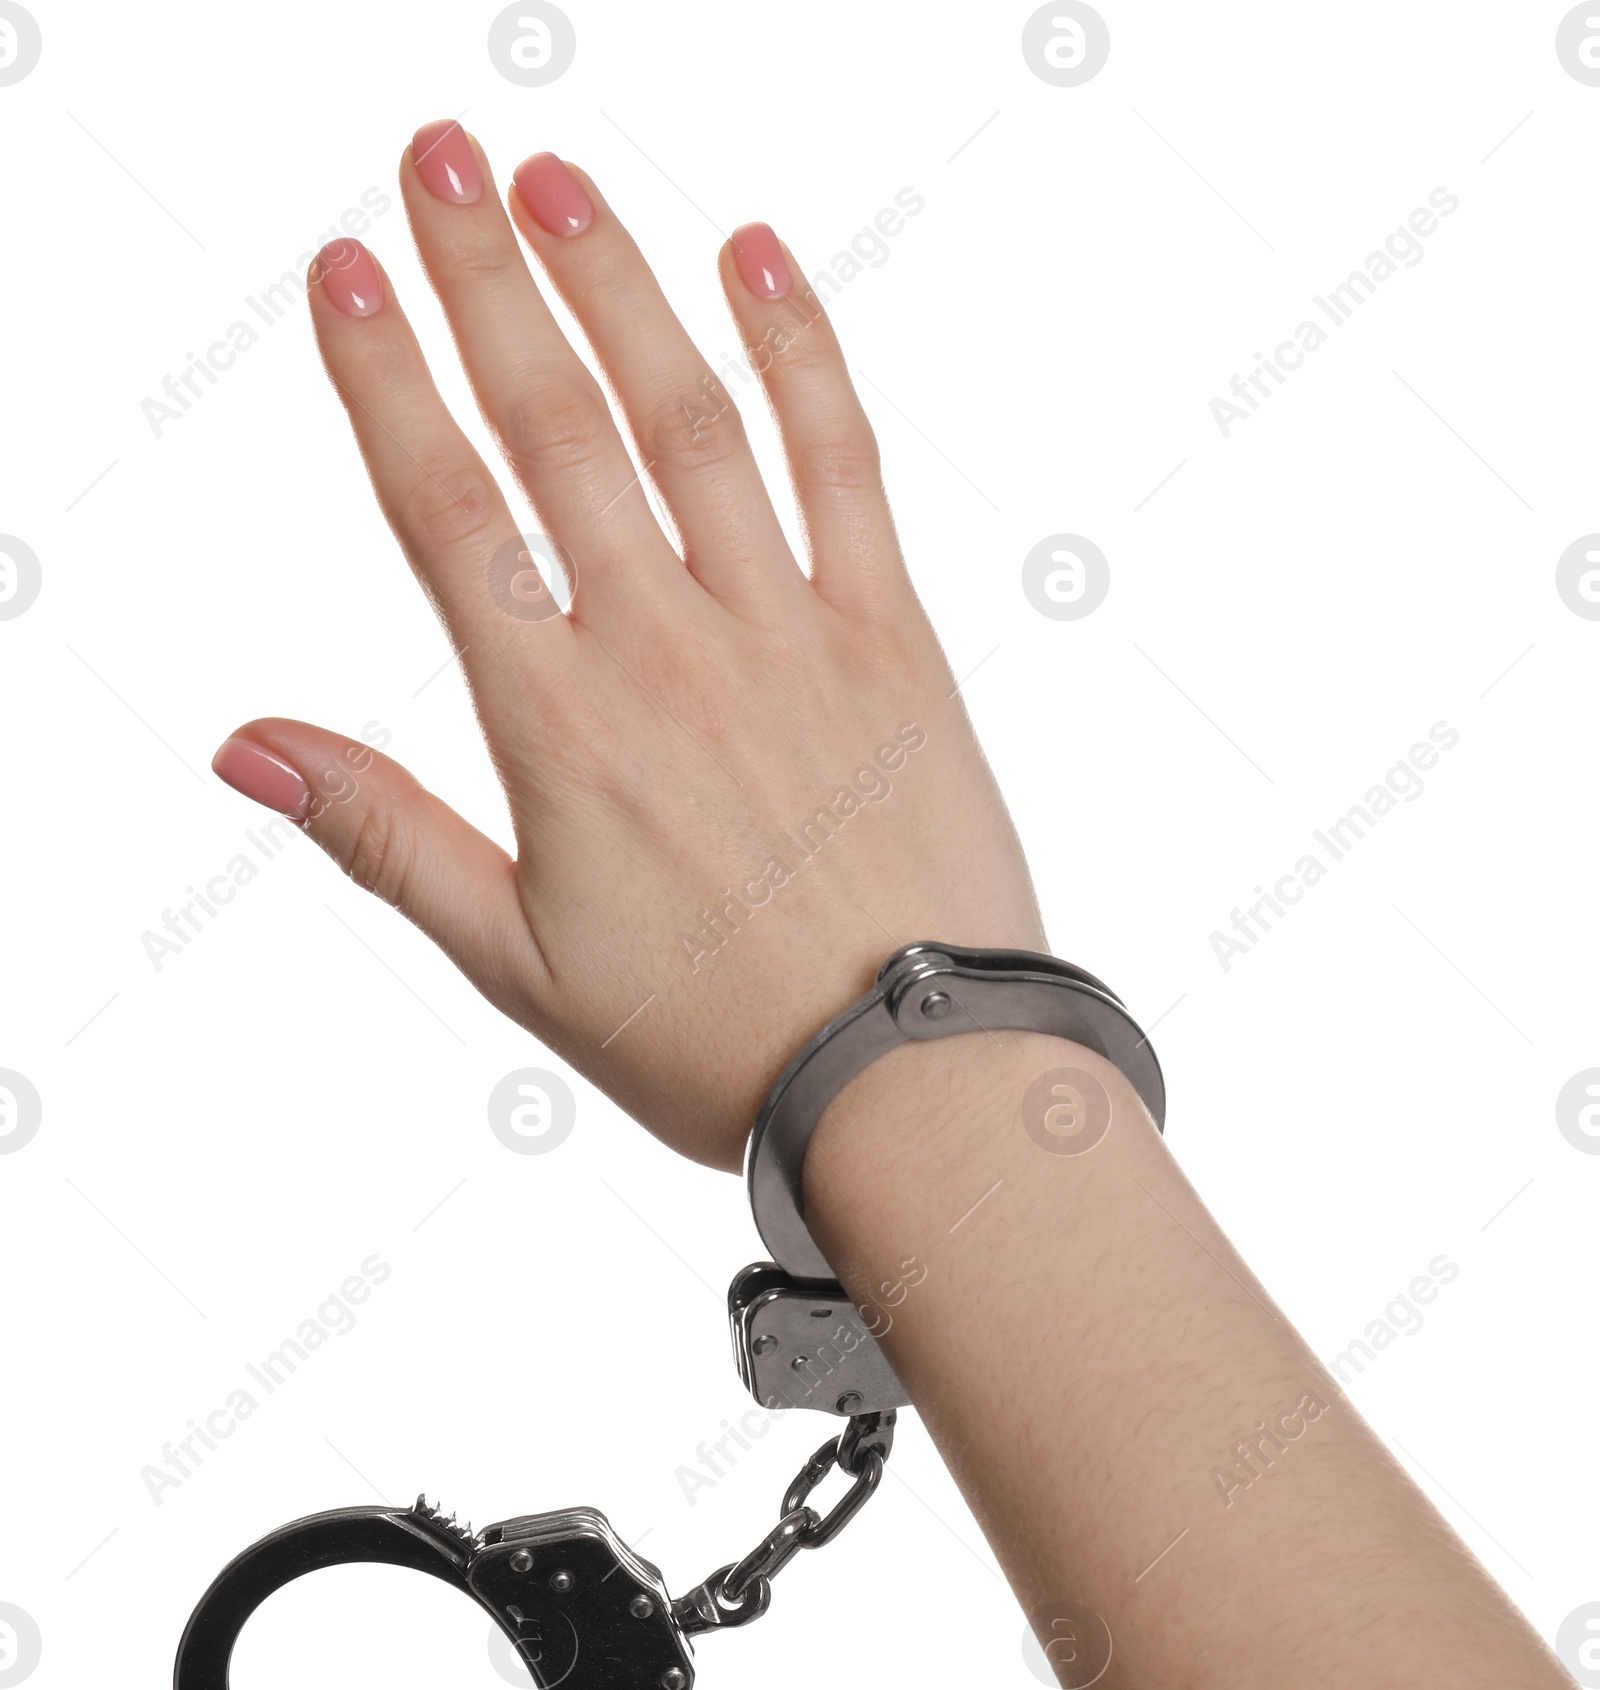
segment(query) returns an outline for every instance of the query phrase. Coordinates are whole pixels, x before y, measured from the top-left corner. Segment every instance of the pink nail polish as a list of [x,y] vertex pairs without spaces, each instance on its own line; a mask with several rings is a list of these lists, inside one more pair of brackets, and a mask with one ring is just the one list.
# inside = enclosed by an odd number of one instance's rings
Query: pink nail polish
[[731,237],[740,274],[748,289],[757,297],[768,299],[780,297],[788,293],[792,285],[792,276],[778,239],[769,224],[754,222],[742,226],[734,231]]
[[249,741],[231,736],[219,748],[212,761],[212,769],[225,783],[248,798],[297,822],[303,821],[310,809],[311,793],[301,775],[281,759]]
[[315,261],[316,274],[328,298],[342,313],[356,317],[369,317],[380,309],[384,296],[382,281],[375,261],[365,247],[355,240],[343,239],[324,246]]
[[468,136],[454,120],[440,120],[425,125],[416,132],[412,143],[414,164],[419,176],[432,195],[444,202],[459,205],[475,204],[481,197],[483,182]]
[[519,198],[530,215],[550,234],[562,236],[578,235],[589,227],[594,217],[593,205],[583,188],[561,160],[553,152],[534,154],[519,165],[512,177]]

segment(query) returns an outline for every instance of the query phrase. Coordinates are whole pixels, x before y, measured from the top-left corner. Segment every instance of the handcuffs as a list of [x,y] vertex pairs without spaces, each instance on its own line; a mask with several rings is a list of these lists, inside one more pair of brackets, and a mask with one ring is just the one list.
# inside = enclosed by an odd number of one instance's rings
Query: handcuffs
[[[774,1259],[742,1269],[729,1288],[729,1315],[739,1375],[758,1403],[770,1409],[806,1407],[846,1419],[845,1429],[818,1448],[785,1494],[780,1521],[748,1554],[673,1601],[657,1568],[635,1553],[598,1510],[582,1506],[504,1520],[475,1532],[421,1497],[410,1507],[362,1506],[319,1513],[281,1526],[225,1566],[194,1610],[177,1649],[174,1690],[226,1690],[233,1645],[250,1615],[271,1593],[308,1572],[347,1562],[375,1562],[407,1567],[451,1583],[485,1608],[541,1690],[571,1679],[571,1690],[692,1690],[692,1636],[746,1624],[768,1610],[772,1579],[797,1552],[829,1543],[876,1491],[892,1446],[896,1414],[911,1398],[809,1233],[804,1216],[802,1174],[809,1141],[829,1102],[856,1075],[899,1044],[973,1031],[1022,1030],[1058,1035],[1098,1052],[1126,1075],[1159,1129],[1164,1122],[1165,1084],[1148,1040],[1109,987],[1084,971],[1047,955],[920,943],[901,947],[882,964],[872,991],[817,1033],[786,1069],[765,1101],[746,1148],[746,1177],[757,1230]],[[851,1486],[825,1516],[807,1498],[837,1466]]]

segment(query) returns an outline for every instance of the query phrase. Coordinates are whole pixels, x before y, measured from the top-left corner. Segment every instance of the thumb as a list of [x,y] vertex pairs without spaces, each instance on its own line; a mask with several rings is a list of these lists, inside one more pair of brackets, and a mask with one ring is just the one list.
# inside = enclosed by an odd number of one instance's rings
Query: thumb
[[504,1004],[526,973],[531,945],[511,857],[399,765],[364,743],[294,719],[265,718],[245,724],[224,742],[212,760],[213,771],[234,790],[296,822],[356,883],[398,909],[429,935],[492,1000]]

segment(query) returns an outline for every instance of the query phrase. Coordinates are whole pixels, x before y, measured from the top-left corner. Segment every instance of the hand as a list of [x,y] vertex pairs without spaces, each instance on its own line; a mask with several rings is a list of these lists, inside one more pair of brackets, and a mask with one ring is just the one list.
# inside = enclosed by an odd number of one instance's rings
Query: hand
[[[761,1099],[802,1042],[867,988],[887,952],[915,939],[1044,950],[1039,912],[1016,837],[899,552],[872,437],[831,326],[788,251],[762,223],[740,228],[718,256],[723,289],[781,431],[811,558],[809,580],[785,540],[729,394],[687,337],[633,241],[587,177],[543,153],[519,166],[505,211],[494,198],[483,153],[455,124],[420,130],[399,171],[412,229],[484,416],[570,578],[571,611],[561,614],[534,572],[505,497],[442,403],[388,279],[358,242],[338,242],[318,256],[309,293],[316,333],[387,519],[460,655],[513,821],[516,861],[390,760],[332,731],[280,718],[253,720],[222,746],[213,766],[232,786],[292,816],[348,873],[430,934],[483,993],[677,1150],[734,1169]],[[588,337],[675,533],[662,533],[601,389],[562,335],[521,254],[519,232]]]

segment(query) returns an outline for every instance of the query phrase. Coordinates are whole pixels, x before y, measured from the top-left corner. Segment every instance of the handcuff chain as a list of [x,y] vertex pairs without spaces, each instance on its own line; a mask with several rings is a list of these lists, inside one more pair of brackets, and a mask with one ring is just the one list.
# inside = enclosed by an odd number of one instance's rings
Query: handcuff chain
[[[770,1603],[772,1579],[799,1550],[826,1546],[851,1521],[879,1485],[893,1440],[895,1410],[853,1416],[844,1431],[820,1447],[799,1472],[783,1499],[781,1519],[747,1555],[711,1574],[704,1583],[673,1604],[673,1617],[687,1634],[743,1625],[765,1613]],[[807,1498],[836,1466],[854,1481],[826,1516],[809,1506]]]

